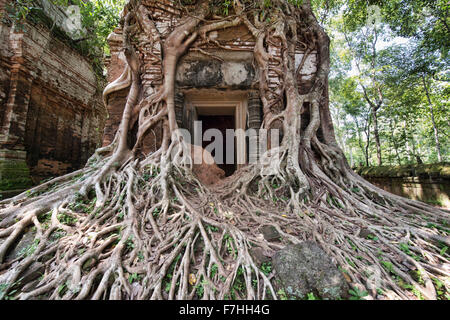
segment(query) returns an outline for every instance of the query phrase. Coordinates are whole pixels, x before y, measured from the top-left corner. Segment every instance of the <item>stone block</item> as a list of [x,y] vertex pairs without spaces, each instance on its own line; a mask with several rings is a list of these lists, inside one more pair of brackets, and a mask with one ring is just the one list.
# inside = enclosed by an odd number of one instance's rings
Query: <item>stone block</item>
[[32,186],[32,181],[30,175],[30,171],[27,165],[25,160],[17,159],[0,159],[0,196],[6,191],[16,191],[18,192],[26,190]]
[[314,293],[314,295],[327,300],[334,300],[348,297],[348,293],[349,287],[343,275],[333,263],[328,255],[314,242],[308,241],[295,245],[290,245],[276,253],[273,258],[273,264],[279,284],[289,297],[301,299],[305,299],[309,293]]

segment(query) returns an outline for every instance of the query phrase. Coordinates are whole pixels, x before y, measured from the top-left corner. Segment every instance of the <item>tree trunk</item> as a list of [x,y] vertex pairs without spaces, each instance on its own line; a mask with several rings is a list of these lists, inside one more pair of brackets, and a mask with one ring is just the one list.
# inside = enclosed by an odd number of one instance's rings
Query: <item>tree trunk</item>
[[377,154],[378,166],[382,166],[382,160],[381,145],[380,141],[378,125],[378,121],[377,108],[372,108],[372,113],[374,129],[374,137],[376,146]]
[[372,118],[369,113],[367,117],[365,131],[364,130],[366,137],[366,143],[364,153],[365,153],[366,165],[368,167],[370,166],[369,155],[370,141],[371,131],[370,133],[371,122]]
[[408,125],[406,120],[404,120],[403,123],[403,131],[404,133],[406,150],[409,160],[410,163],[414,163],[416,158],[415,155],[415,149],[414,144],[412,148],[411,149],[410,143],[411,145],[411,141],[409,133],[406,129],[407,127],[408,129]]
[[434,135],[437,154],[438,160],[440,162],[442,162],[441,147],[440,148],[439,134],[435,119],[434,112],[434,107],[431,100],[427,84],[426,85],[426,80],[424,75],[422,75],[422,80],[423,84],[426,94],[429,106],[430,112],[431,121],[432,121]]
[[367,148],[364,147],[361,135],[361,130],[358,119],[355,117],[353,117],[354,120],[357,128],[358,140],[358,144],[365,158],[365,162],[366,166],[369,166],[369,159],[367,151],[368,151]]
[[394,130],[396,126],[396,123],[394,119],[394,125],[392,125],[392,119],[390,119],[390,123],[389,121],[391,132],[391,137],[393,144],[395,152],[397,159],[398,165],[402,165],[401,159],[399,153],[398,147],[394,134]]

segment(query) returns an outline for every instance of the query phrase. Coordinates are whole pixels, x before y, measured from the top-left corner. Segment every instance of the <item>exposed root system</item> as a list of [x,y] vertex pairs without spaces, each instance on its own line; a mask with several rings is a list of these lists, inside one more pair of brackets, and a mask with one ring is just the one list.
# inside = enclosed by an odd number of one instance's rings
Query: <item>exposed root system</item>
[[[84,169],[46,183],[14,198],[0,203],[0,294],[1,298],[39,299],[278,299],[272,273],[266,272],[251,253],[257,247],[269,256],[290,243],[299,243],[309,239],[317,242],[341,269],[352,286],[366,288],[373,297],[381,296],[388,299],[438,298],[436,288],[449,288],[449,259],[448,212],[390,194],[371,185],[352,171],[336,143],[328,109],[327,92],[329,65],[328,39],[314,17],[307,0],[300,8],[282,1],[272,1],[274,8],[269,13],[259,11],[259,2],[234,1],[234,14],[219,20],[211,15],[209,1],[198,0],[195,8],[163,42],[149,17],[146,6],[132,0],[124,10],[123,24],[127,63],[124,74],[105,91],[105,97],[116,90],[130,88],[120,127],[112,144],[96,152]],[[193,175],[189,148],[178,134],[174,106],[175,69],[181,56],[199,39],[205,39],[208,32],[238,25],[245,24],[256,40],[255,62],[259,69],[259,87],[264,109],[263,128],[270,129],[275,122],[282,122],[283,136],[282,146],[268,150],[263,163],[248,165],[217,185],[205,187]],[[162,42],[163,58],[164,83],[150,97],[143,96],[139,79],[141,61],[130,40],[138,31],[151,35],[150,40]],[[308,94],[299,94],[293,53],[300,42],[307,52],[317,51],[320,61],[314,84]],[[144,157],[138,152],[146,133],[157,125],[163,125],[164,133],[159,150]],[[9,252],[30,228],[35,234],[33,245],[17,258],[7,259]],[[268,88],[268,69],[275,64],[284,80],[277,93]],[[266,241],[259,231],[265,225],[273,226],[280,235],[279,241]],[[282,60],[277,59],[266,50],[269,42],[277,42],[282,50]],[[138,128],[134,144],[131,148],[127,141],[136,123]],[[306,113],[309,117],[306,127],[301,124]],[[274,111],[281,100],[283,107],[281,111]],[[42,276],[30,277],[37,269]]]

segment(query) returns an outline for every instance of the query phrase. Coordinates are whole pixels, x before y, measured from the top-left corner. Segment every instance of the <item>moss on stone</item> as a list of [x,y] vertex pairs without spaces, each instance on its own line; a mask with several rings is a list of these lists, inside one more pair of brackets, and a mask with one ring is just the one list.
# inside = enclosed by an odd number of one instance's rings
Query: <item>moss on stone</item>
[[92,56],[92,52],[86,49],[87,44],[86,40],[75,40],[65,31],[62,28],[55,24],[51,17],[46,14],[45,11],[40,8],[33,8],[27,18],[30,23],[37,24],[41,24],[45,26],[50,32],[52,36],[65,44],[74,50],[88,61],[92,66],[95,73],[97,77],[100,82],[104,80],[103,69],[103,62],[98,59],[96,59]]
[[366,167],[357,168],[356,171],[359,174],[364,177],[381,178],[408,177],[433,177],[437,178],[450,179],[450,163],[438,163],[436,164],[405,165],[401,166],[388,166]]
[[275,288],[285,292],[290,299],[305,299],[311,291],[320,298],[326,300],[335,300],[347,297],[349,288],[344,276],[334,264],[331,259],[323,250],[319,245],[311,241],[307,241],[294,245],[290,245],[277,252],[273,258],[273,266],[276,273],[276,277]]
[[32,181],[30,177],[30,172],[28,167],[25,161],[21,160],[0,160],[0,191],[19,190],[24,190],[30,188],[32,185]]
[[443,167],[440,172],[441,172],[441,177],[448,179],[450,179],[450,165],[447,165]]

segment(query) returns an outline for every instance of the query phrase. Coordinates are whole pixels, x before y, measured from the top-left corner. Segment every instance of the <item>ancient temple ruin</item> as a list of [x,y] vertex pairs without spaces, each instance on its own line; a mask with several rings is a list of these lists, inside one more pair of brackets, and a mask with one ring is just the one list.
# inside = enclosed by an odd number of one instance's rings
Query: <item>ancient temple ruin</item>
[[[59,38],[43,23],[34,23],[27,21],[21,29],[14,29],[4,16],[0,26],[0,193],[4,195],[23,190],[45,178],[54,177],[70,172],[83,166],[88,158],[100,144],[106,112],[101,99],[101,86],[90,62],[65,41]],[[44,0],[43,12],[47,18],[55,22],[55,27],[64,31],[64,23],[67,18],[66,11]],[[0,0],[0,15],[4,15],[6,7],[10,0]]]
[[[214,128],[223,132],[227,129],[258,130],[263,120],[262,103],[260,99],[259,77],[254,58],[255,38],[244,24],[236,24],[235,26],[207,33],[205,38],[199,37],[177,65],[175,103],[177,122],[180,128],[188,129],[193,134],[195,121],[201,120],[203,132],[207,129]],[[144,89],[143,96],[149,96],[163,84],[161,43],[165,40],[185,16],[183,10],[171,1],[165,0],[148,0],[142,1],[149,11],[149,20],[151,24],[146,29],[157,28],[152,34],[139,33],[132,42],[138,49],[144,63],[140,79]],[[108,105],[109,118],[106,123],[103,145],[111,143],[118,128],[126,101],[128,88],[122,90],[105,94],[105,99]],[[108,61],[108,82],[112,82],[120,77],[125,66],[123,31],[119,26],[108,38],[112,56]],[[309,51],[305,56],[305,49],[298,47],[295,54],[296,69],[301,65],[297,77],[301,91],[308,92],[312,86],[310,82],[317,70],[317,53]],[[227,177],[242,165],[237,164],[247,163],[251,157],[248,146],[252,141],[244,137],[236,137],[234,155],[236,161],[232,164],[219,165]],[[269,88],[275,96],[281,92],[282,75],[277,68],[278,64],[275,60],[269,67]],[[147,135],[142,152],[147,153],[157,150],[163,128],[159,126],[152,133]],[[280,60],[282,53],[276,38],[268,46],[268,51]],[[282,110],[284,102],[280,100],[270,108]],[[154,45],[149,45],[148,37],[161,37],[161,41],[153,41]],[[272,127],[281,129],[282,124],[275,121]]]

